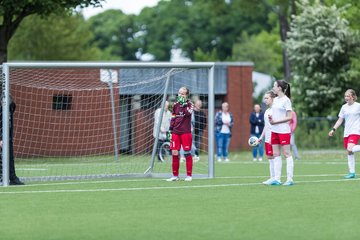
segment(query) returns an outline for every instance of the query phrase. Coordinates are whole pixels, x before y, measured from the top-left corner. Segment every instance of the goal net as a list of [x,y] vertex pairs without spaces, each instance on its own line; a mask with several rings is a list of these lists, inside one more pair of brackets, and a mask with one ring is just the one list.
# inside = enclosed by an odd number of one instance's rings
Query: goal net
[[[192,103],[202,104],[202,109],[206,122],[200,123],[194,115],[192,120],[193,140],[197,136],[197,142],[194,141],[192,151],[194,162],[193,173],[195,177],[213,177],[213,121],[214,112],[213,67],[212,63],[93,63],[8,63],[3,65],[3,79],[2,106],[8,105],[13,100],[17,106],[14,115],[14,129],[9,129],[11,113],[8,108],[3,107],[3,143],[2,162],[4,185],[9,177],[9,146],[13,143],[16,173],[23,181],[41,181],[120,177],[171,177],[171,154],[160,147],[166,140],[162,138],[166,119],[165,106],[168,102],[170,111],[180,87],[185,86],[190,90]],[[181,163],[180,173],[185,174],[185,163]],[[158,108],[162,118],[155,119],[155,113]],[[164,156],[160,156],[161,150]]]

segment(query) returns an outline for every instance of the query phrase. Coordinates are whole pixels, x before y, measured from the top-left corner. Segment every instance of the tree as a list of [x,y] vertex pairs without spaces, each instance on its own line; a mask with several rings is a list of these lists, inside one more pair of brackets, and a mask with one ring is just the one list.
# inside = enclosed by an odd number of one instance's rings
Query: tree
[[188,1],[178,0],[173,0],[171,1],[160,1],[157,6],[143,9],[140,14],[136,19],[136,27],[138,30],[136,40],[140,42],[141,47],[139,49],[140,54],[150,54],[154,56],[155,60],[162,61],[169,61],[171,57],[171,50],[178,48],[179,44],[178,44],[181,40],[181,35],[179,35],[179,30],[182,26],[187,24],[189,6],[185,4]]
[[253,7],[259,3],[259,1],[252,2],[246,5],[246,0],[235,0],[231,1],[217,0],[210,1],[206,0],[192,0],[189,5],[189,12],[188,16],[178,30],[179,42],[179,46],[186,54],[189,58],[194,59],[195,51],[200,51],[207,53],[211,53],[215,49],[220,60],[226,60],[231,58],[233,44],[242,33],[246,32],[250,35],[257,34],[263,30],[271,30],[272,26],[269,25],[267,21],[268,10],[260,6],[255,9],[258,11],[252,11]]
[[216,62],[214,61],[219,61],[218,52],[217,54],[217,49],[214,49],[210,52],[203,52],[199,47],[194,53],[194,61],[199,61],[203,62],[210,61]]
[[[360,3],[359,1],[351,0],[353,1],[345,0],[326,0],[324,1],[328,4],[326,5],[331,5],[336,4],[341,7],[345,5],[347,9],[344,15],[345,19],[347,19],[349,23],[350,28],[357,31],[360,31],[360,17],[359,19],[360,11]],[[350,77],[354,79],[360,79],[360,55],[352,56],[351,62]]]
[[281,53],[282,49],[281,42],[278,34],[270,33],[264,31],[256,35],[249,36],[248,34],[244,33],[237,43],[233,44],[232,55],[232,61],[251,61],[255,63],[254,67],[256,71],[268,74],[276,78],[280,78],[282,75],[282,57]]
[[[279,27],[278,29],[281,41],[284,43],[288,39],[287,32],[291,29],[289,28],[291,21],[291,16],[297,14],[296,3],[299,0],[261,0],[263,1],[255,0],[242,0],[245,2],[248,9],[254,9],[251,11],[256,11],[257,9],[261,9],[263,8],[272,13],[276,16]],[[291,78],[291,68],[289,58],[287,52],[284,47],[282,50],[283,74],[284,78],[289,82]]]
[[318,0],[314,4],[310,4],[308,0],[304,0],[299,6],[302,11],[298,16],[294,17],[286,44],[290,59],[293,64],[293,94],[298,104],[299,111],[308,116],[323,116],[335,114],[338,110],[339,104],[342,104],[342,96],[347,88],[353,88],[358,89],[360,86],[358,79],[353,79],[352,58],[360,53],[360,42],[359,35],[350,28],[348,22],[343,16],[345,13],[345,8],[338,8],[334,5],[329,7],[320,4]]
[[41,16],[48,16],[52,13],[57,13],[62,12],[73,9],[78,6],[82,7],[86,7],[91,5],[96,6],[100,6],[100,2],[104,0],[64,0],[60,1],[46,0],[16,0],[18,1],[10,0],[0,0],[0,64],[7,61],[7,57],[8,45],[10,40],[15,33],[20,24],[24,19],[26,17],[33,14],[37,14]]
[[271,31],[272,27],[267,21],[269,8],[260,7],[256,9],[258,11],[252,11],[253,5],[260,4],[261,0],[256,0],[254,4],[248,7],[242,4],[249,0],[214,0],[210,1],[206,0],[173,0],[169,1],[160,1],[158,5],[152,8],[145,8],[136,19],[136,24],[139,31],[137,35],[141,46],[139,51],[143,54],[148,53],[153,54],[156,60],[169,60],[171,56],[171,49],[181,49],[185,56],[193,60],[203,54],[211,54],[215,52],[219,60],[226,60],[231,58],[232,47],[237,38],[244,32],[248,32],[249,35],[256,34],[264,30]]
[[209,53],[216,49],[217,54],[221,61],[222,60],[231,54],[231,46],[226,45],[227,39],[231,35],[236,34],[231,22],[227,21],[230,13],[230,6],[221,0],[205,1],[207,0],[198,0],[196,1],[192,1],[188,8],[188,17],[184,23],[178,31],[179,40],[179,46],[189,58],[194,59],[194,55],[197,50],[198,54],[200,50],[205,53]]
[[92,37],[92,33],[89,28],[82,15],[78,14],[68,14],[58,15],[52,14],[45,19],[36,15],[32,15],[24,19],[11,40],[8,49],[8,58],[11,60],[96,60],[100,59],[100,50],[97,48],[89,44]]
[[94,16],[89,19],[90,28],[94,36],[91,42],[100,48],[103,52],[103,59],[106,60],[136,60],[136,53],[139,47],[139,43],[135,35],[137,31],[135,24],[135,15],[128,15],[124,14],[121,10],[108,10],[104,12]]
[[360,11],[360,2],[356,0],[324,0],[327,6],[336,5],[340,7],[347,6],[347,10],[344,14],[345,20],[346,18],[349,22],[349,26],[353,29],[358,30],[360,30],[360,17],[359,19]]

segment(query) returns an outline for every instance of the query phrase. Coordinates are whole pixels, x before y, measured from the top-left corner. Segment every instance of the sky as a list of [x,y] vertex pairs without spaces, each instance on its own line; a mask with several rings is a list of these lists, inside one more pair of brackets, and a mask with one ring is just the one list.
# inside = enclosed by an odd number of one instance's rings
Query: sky
[[119,9],[123,11],[124,13],[129,14],[134,14],[138,15],[144,7],[151,7],[156,6],[159,1],[160,0],[106,0],[102,2],[102,8],[98,8],[90,7],[83,9],[83,14],[85,17],[87,19],[99,13],[109,9]]

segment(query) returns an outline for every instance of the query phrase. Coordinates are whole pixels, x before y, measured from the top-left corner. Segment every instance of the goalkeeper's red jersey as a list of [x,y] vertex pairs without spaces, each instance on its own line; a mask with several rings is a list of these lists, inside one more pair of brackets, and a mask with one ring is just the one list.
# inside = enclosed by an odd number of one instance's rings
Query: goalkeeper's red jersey
[[173,103],[172,118],[170,124],[170,129],[172,133],[179,134],[191,133],[191,117],[193,110],[193,105],[190,100],[187,100],[186,104],[182,105],[178,102]]

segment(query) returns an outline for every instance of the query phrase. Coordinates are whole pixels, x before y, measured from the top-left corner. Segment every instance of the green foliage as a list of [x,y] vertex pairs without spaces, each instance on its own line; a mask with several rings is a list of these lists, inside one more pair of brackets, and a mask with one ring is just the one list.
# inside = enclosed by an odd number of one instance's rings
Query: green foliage
[[[353,56],[351,59],[351,67],[349,71],[349,75],[351,79],[360,79],[360,57],[358,54],[357,56]],[[354,89],[358,89],[357,87]]]
[[328,7],[321,4],[316,0],[314,4],[310,4],[305,0],[299,6],[302,11],[300,15],[294,17],[291,27],[291,32],[288,33],[289,38],[285,44],[293,67],[293,86],[292,90],[293,94],[298,101],[298,108],[303,115],[310,116],[320,116],[335,115],[342,101],[342,96],[346,89],[351,88],[357,89],[360,85],[359,80],[351,78],[355,73],[350,74],[352,64],[351,60],[359,51],[360,42],[358,36],[349,26],[347,20],[342,17],[345,12],[344,8],[338,8],[335,6]]
[[228,38],[236,32],[232,25],[232,21],[229,19],[230,9],[229,5],[225,3],[225,1],[218,0],[212,1],[200,1],[193,1],[193,3],[189,9],[188,18],[186,22],[180,30],[181,37],[180,46],[183,50],[193,60],[195,51],[200,49],[204,52],[212,53],[213,49],[217,49],[217,53],[220,59],[224,59],[231,54],[231,45],[227,45]]
[[102,58],[104,60],[136,60],[136,53],[139,45],[134,36],[137,31],[134,28],[134,15],[125,15],[122,11],[118,10],[108,10],[90,18],[89,20],[90,28],[94,36],[90,43],[99,47],[103,51]]
[[328,6],[335,5],[336,5],[340,7],[347,6],[347,10],[344,14],[344,18],[348,20],[349,21],[349,25],[352,29],[359,30],[360,30],[360,17],[359,19],[360,13],[360,1],[354,0],[324,0],[324,1]]
[[254,69],[259,72],[261,72],[280,78],[282,75],[282,58],[281,51],[282,47],[280,43],[280,39],[278,34],[269,33],[264,31],[256,35],[249,36],[247,33],[244,33],[241,38],[238,42],[234,44],[232,52],[232,61],[251,61],[255,63]]
[[66,14],[60,15],[55,15],[53,14],[46,18],[41,18],[40,16],[34,15],[27,17],[21,24],[9,45],[9,59],[14,60],[95,60],[99,59],[100,55],[99,49],[89,44],[92,37],[92,34],[88,26],[82,16],[77,14],[73,15]]
[[46,0],[1,0],[0,3],[0,64],[7,61],[8,45],[10,40],[25,17],[35,14],[42,16],[48,16],[53,13],[58,14],[62,14],[65,12],[71,12],[76,7],[86,7],[91,5],[96,6],[100,6],[100,3],[104,0],[64,0],[60,1]]
[[219,61],[219,57],[217,51],[217,49],[214,49],[210,52],[203,52],[203,50],[199,48],[194,52],[194,61]]
[[87,7],[91,5],[94,6],[101,6],[101,2],[105,0],[64,0],[60,1],[48,0],[0,0],[0,16],[4,16],[3,20],[5,20],[1,24],[5,25],[9,23],[8,21],[12,21],[18,17],[24,17],[35,13],[39,15],[47,16],[53,13],[62,13],[66,10],[71,10],[78,6],[84,8],[82,7]]
[[[360,1],[338,0],[327,0],[325,1],[329,4],[336,4],[339,6],[347,6],[347,10],[344,14],[345,19],[347,19],[349,23],[350,28],[354,30],[359,31],[360,29]],[[353,79],[360,79],[360,55],[358,54],[354,54],[354,55],[351,59],[351,69],[349,70],[350,78]],[[354,88],[358,91],[358,87]]]
[[299,118],[297,127],[296,132],[296,143],[298,148],[303,149],[322,149],[341,148],[343,145],[343,126],[339,127],[334,136],[330,138],[328,136],[329,131],[330,131],[335,123],[336,119],[316,118],[302,118],[304,119]]
[[212,1],[202,0],[182,1],[184,0],[174,0],[170,1],[160,1],[158,5],[152,8],[145,8],[136,19],[136,24],[140,34],[138,39],[141,44],[140,51],[142,54],[149,53],[155,56],[155,60],[169,60],[171,55],[171,49],[182,49],[184,55],[192,60],[205,57],[206,60],[209,57],[200,55],[210,55],[216,52],[216,58],[219,60],[226,60],[231,58],[232,47],[237,38],[243,32],[247,32],[250,34],[258,33],[265,28],[267,30],[271,30],[272,26],[267,23],[267,16],[270,10],[263,5],[259,5],[247,0],[238,0],[230,1],[216,0]]
[[135,24],[138,31],[136,34],[136,40],[140,42],[141,45],[139,49],[141,54],[152,54],[156,60],[165,61],[169,61],[171,57],[171,49],[178,47],[178,44],[181,39],[178,32],[181,26],[185,25],[188,18],[188,8],[186,5],[185,1],[179,0],[175,0],[173,1],[160,1],[158,5],[152,8],[146,8],[141,11],[140,15],[136,17]]
[[238,36],[245,32],[252,34],[258,33],[265,28],[270,29],[269,25],[267,23],[267,13],[268,9],[262,7],[262,5],[257,5],[258,12],[249,13],[250,6],[254,4],[243,0],[228,1],[218,0],[214,1],[199,0],[195,1],[192,1],[192,4],[189,8],[189,14],[187,19],[180,29],[180,36],[181,40],[179,46],[191,59],[194,59],[195,50],[200,49],[206,53],[211,53],[215,48],[220,61],[231,58],[232,51],[232,47]]
[[[299,0],[233,0],[229,1],[219,0],[210,1],[206,0],[176,0],[166,1],[162,0],[154,7],[146,7],[138,16],[132,15],[127,15],[118,10],[109,10],[92,17],[87,21],[90,25],[90,30],[93,34],[92,38],[84,37],[88,41],[87,48],[95,46],[100,49],[102,53],[92,53],[90,59],[115,60],[137,60],[141,54],[152,54],[157,61],[170,61],[172,49],[182,49],[184,56],[197,61],[255,61],[255,69],[272,75],[279,79],[282,75],[282,69],[281,48],[278,43],[280,39],[276,31],[280,31],[279,16],[284,15],[285,19],[289,19],[290,13],[301,13],[304,9],[295,9],[295,3]],[[20,22],[28,15],[35,14],[45,17],[52,13],[61,14],[72,11],[76,6],[98,6],[105,0],[66,0],[62,1],[42,0],[1,0],[0,5],[0,40],[2,49],[6,49],[8,40],[12,37]],[[349,26],[353,29],[360,29],[360,21],[358,17],[360,13],[360,2],[352,1],[352,5],[347,8],[348,11],[342,13],[350,22]],[[351,69],[350,79],[356,78],[360,69],[357,63],[359,56],[353,56],[349,62]],[[344,0],[324,0],[325,4],[336,4],[343,6],[350,1]],[[11,45],[11,58],[19,59],[26,54],[16,53]],[[6,53],[0,52],[0,60],[6,57]],[[81,28],[88,29],[85,23],[79,23]],[[26,34],[27,38],[31,39],[38,37]],[[51,59],[62,59],[62,55]],[[72,53],[60,53],[64,55],[72,55]],[[72,41],[60,38],[63,42]],[[65,47],[64,50],[73,51]],[[18,35],[16,41],[20,41]],[[72,59],[75,57],[66,57]],[[60,37],[66,36],[56,35]]]

